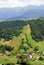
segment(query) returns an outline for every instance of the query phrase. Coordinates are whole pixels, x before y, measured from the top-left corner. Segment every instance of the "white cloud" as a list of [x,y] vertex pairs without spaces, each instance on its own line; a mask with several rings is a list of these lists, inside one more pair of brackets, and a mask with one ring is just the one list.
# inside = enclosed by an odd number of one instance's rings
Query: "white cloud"
[[17,0],[5,0],[7,1],[3,0],[2,1],[0,0],[0,7],[21,7],[25,6],[29,4],[28,1],[22,2],[21,2]]
[[31,0],[30,5],[44,5],[44,1],[42,0]]
[[32,1],[28,4],[33,5],[44,5],[44,2],[41,0],[30,0]]
[[15,7],[23,7],[29,5],[44,5],[44,1],[42,0],[24,0],[26,1],[22,0],[24,1],[20,0],[0,0],[0,7],[12,7],[10,8]]

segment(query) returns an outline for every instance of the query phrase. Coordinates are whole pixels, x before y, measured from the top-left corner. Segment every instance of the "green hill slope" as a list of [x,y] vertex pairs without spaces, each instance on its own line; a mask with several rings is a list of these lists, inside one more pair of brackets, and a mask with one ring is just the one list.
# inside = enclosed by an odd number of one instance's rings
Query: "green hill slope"
[[0,38],[3,38],[8,41],[9,40],[13,38],[13,36],[19,36],[22,32],[23,27],[28,24],[29,24],[32,32],[31,31],[32,38],[36,41],[43,41],[44,39],[44,17],[42,18],[43,17],[35,19],[22,20],[16,20],[6,21],[0,22]]
[[[25,53],[25,52],[33,52],[35,49],[36,46],[39,50],[40,51],[44,53],[44,18],[43,19],[41,18],[39,19],[26,20],[24,21],[24,20],[20,21],[17,20],[17,21],[9,21],[10,22],[6,21],[6,22],[2,22],[0,23],[0,51],[1,51],[2,55],[0,56],[0,63],[4,63],[5,64],[6,63],[7,64],[7,63],[15,63],[16,64],[19,60],[26,60],[26,62],[31,63],[32,65],[44,65],[44,60],[39,60],[40,59],[36,60],[38,57],[40,57],[42,54],[41,53],[40,54],[35,53],[35,54],[31,54],[33,58],[33,59],[29,61],[27,60],[27,61],[25,56],[22,56],[23,53]],[[10,50],[10,48],[13,48],[12,51],[8,51],[8,48],[9,48],[9,50]],[[21,55],[21,57],[23,57],[23,58],[21,58],[19,57],[19,54]],[[18,58],[16,54],[18,54]],[[2,45],[4,45],[2,46]],[[5,45],[7,45],[5,46]],[[9,46],[9,47],[8,47]],[[27,56],[28,57],[28,56]],[[25,57],[25,58],[24,57]],[[36,57],[36,58],[35,58]],[[19,58],[20,58],[20,59]]]
[[31,30],[30,25],[28,23],[27,25],[23,27],[23,31],[22,32],[18,37],[14,37],[9,43],[10,46],[14,47],[15,51],[16,52],[17,52],[22,43],[22,39],[23,39],[29,43],[27,44],[30,44],[33,48],[33,49],[37,46],[38,46],[40,51],[44,51],[44,40],[39,42],[36,42],[36,41],[32,39]]

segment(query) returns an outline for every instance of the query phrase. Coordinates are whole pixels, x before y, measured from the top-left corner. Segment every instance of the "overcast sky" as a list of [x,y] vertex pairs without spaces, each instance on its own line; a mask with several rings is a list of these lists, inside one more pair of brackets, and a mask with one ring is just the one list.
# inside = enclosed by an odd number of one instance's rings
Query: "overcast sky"
[[44,0],[0,0],[0,8],[3,7],[7,7],[11,8],[16,7],[23,7],[29,5],[38,5],[36,6],[40,5],[44,5]]

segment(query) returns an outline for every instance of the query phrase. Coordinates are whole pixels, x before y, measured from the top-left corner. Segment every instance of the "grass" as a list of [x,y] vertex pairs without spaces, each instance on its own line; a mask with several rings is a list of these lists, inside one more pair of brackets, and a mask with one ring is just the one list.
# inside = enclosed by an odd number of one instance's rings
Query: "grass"
[[32,54],[33,59],[34,58],[36,58],[40,57],[40,54]]
[[19,37],[15,37],[10,41],[9,45],[12,47],[14,47],[14,52],[17,52],[21,43],[20,35]]
[[17,62],[17,58],[14,56],[0,56],[0,64],[1,64],[5,63],[3,64],[10,63],[16,63]]
[[39,42],[35,45],[38,45],[40,50],[44,52],[44,40]]
[[33,61],[35,60],[31,60],[28,62],[32,65],[44,65],[44,60],[40,61],[40,60]]
[[26,41],[25,35],[24,34],[20,34],[18,37],[14,37],[10,42],[8,45],[11,45],[9,46],[14,47],[14,53],[15,51],[16,53],[21,45],[23,37]]
[[28,43],[32,45],[33,48],[37,46],[39,46],[39,50],[44,51],[44,40],[39,42],[36,42],[36,41],[32,39],[30,26],[28,25],[24,27],[24,31],[27,35]]
[[0,42],[0,44],[7,44],[8,45],[10,41],[4,41],[4,39],[1,39]]

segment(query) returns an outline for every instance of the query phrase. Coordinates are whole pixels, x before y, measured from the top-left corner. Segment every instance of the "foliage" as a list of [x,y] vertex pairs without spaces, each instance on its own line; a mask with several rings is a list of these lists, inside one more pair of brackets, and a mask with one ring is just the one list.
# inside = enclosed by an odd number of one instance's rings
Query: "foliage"
[[39,49],[39,47],[37,45],[34,49],[34,51],[38,51]]
[[20,49],[18,52],[19,54],[23,54],[25,50],[24,49]]
[[41,55],[39,59],[40,60],[44,60],[44,59]]
[[0,53],[4,53],[7,49],[7,51],[12,51],[14,49],[12,47],[5,45],[0,45]]
[[25,25],[29,24],[32,32],[31,33],[33,39],[37,41],[42,41],[44,38],[44,18],[40,18],[36,19],[28,20],[23,21],[25,20],[19,20],[7,21],[3,22],[5,21],[1,22],[0,23],[0,38],[5,38],[3,39],[8,40],[12,39],[13,36],[17,36],[20,35],[21,31],[22,33],[22,29]]

